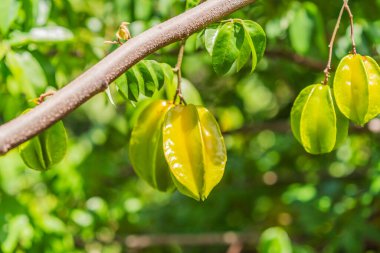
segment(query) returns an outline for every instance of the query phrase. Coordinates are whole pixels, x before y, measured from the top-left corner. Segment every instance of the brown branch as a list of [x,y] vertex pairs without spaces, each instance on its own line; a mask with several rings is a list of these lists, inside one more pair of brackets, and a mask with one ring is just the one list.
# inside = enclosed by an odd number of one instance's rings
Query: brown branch
[[[223,233],[217,233],[195,234],[178,234],[156,235],[131,235],[126,237],[125,241],[125,245],[130,249],[137,249],[146,248],[154,246],[171,245],[194,246],[201,245],[205,246],[210,245],[241,245],[245,244],[252,245],[256,243],[258,239],[258,235],[254,233],[244,233],[227,232]],[[235,248],[233,252],[237,252],[237,248]]]
[[115,79],[140,60],[161,48],[169,44],[182,39],[233,12],[251,3],[255,2],[255,0],[209,0],[163,23],[156,26],[129,40],[94,66],[59,91],[50,99],[35,108],[29,112],[20,116],[13,120],[0,126],[0,154],[5,154],[11,149],[41,132],[59,120],[95,95],[105,90]]
[[267,49],[265,53],[266,56],[272,58],[280,58],[284,59],[289,60],[295,63],[316,71],[322,71],[324,68],[324,63],[317,60],[316,60],[299,55],[292,52],[285,51],[281,50],[271,50]]

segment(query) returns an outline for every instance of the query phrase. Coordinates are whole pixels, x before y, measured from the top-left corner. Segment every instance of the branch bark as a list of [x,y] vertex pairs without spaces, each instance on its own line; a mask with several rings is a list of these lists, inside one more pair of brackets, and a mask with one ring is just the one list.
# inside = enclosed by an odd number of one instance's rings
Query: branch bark
[[66,86],[57,92],[48,100],[35,108],[28,113],[20,116],[13,120],[0,126],[0,155],[6,153],[13,148],[38,134],[59,120],[95,95],[105,90],[115,79],[140,60],[157,50],[169,44],[182,39],[233,12],[251,3],[255,2],[255,0],[208,0],[198,6],[160,24],[129,40],[122,46],[107,56],[102,60]]

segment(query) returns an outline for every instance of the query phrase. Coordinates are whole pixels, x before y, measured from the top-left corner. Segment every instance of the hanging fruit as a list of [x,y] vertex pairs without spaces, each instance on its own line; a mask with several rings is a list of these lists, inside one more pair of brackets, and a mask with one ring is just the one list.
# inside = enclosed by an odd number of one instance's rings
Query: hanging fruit
[[300,142],[307,152],[314,154],[320,154],[330,152],[343,142],[347,135],[348,129],[348,121],[339,111],[335,105],[330,87],[327,85],[319,84],[315,84],[307,87],[302,90],[296,99],[292,108],[291,115],[291,128],[296,139]]
[[350,54],[342,59],[336,71],[334,82],[334,93],[338,107],[345,116],[356,124],[362,126],[380,113],[380,70],[378,65],[375,60],[368,56],[362,56],[359,54]]
[[163,129],[163,143],[164,153],[173,177],[174,182],[180,192],[197,200],[205,200],[208,196],[213,188],[219,183],[223,175],[227,157],[223,138],[218,125],[212,114],[203,107],[197,106],[191,105],[178,105],[170,109],[167,113]]
[[165,160],[163,148],[162,129],[165,116],[168,110],[174,106],[171,102],[160,100],[158,101],[154,101],[143,110],[137,120],[132,132],[129,149],[129,156],[133,167],[137,175],[147,182],[151,186],[161,191],[168,191],[173,190],[174,186],[166,160]]

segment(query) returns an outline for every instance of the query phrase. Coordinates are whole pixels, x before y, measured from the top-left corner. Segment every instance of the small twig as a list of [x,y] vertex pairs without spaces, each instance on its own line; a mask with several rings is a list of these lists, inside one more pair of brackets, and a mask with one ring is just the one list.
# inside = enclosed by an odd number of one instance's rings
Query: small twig
[[55,94],[55,91],[48,91],[48,92],[41,94],[38,98],[34,99],[33,100],[34,103],[38,105],[44,102],[45,98],[46,98]]
[[177,75],[177,87],[175,95],[173,101],[174,104],[179,96],[180,100],[180,103],[184,103],[186,106],[186,101],[185,101],[183,96],[182,93],[181,85],[182,81],[182,74],[181,69],[183,58],[185,45],[186,43],[186,39],[182,39],[180,43],[180,48],[178,54],[177,62],[175,67],[173,70]]
[[332,56],[333,52],[333,47],[336,35],[340,25],[341,20],[345,7],[344,3],[340,11],[335,27],[329,44],[329,56],[327,65],[325,69],[324,68],[325,77],[323,83],[325,85],[328,83],[331,67]]
[[348,4],[348,0],[344,0],[344,7],[348,13],[350,20],[350,33],[352,44],[352,52],[353,54],[357,54],[356,47],[356,45],[354,37],[354,28],[353,15]]
[[354,38],[354,31],[353,16],[348,4],[348,0],[343,0],[343,4],[338,17],[337,22],[334,29],[329,45],[329,56],[327,65],[325,69],[324,68],[325,77],[323,83],[325,85],[327,84],[329,79],[331,68],[332,55],[333,51],[333,46],[337,32],[339,28],[341,20],[344,10],[348,12],[350,20],[351,39],[352,41],[352,50],[353,54],[356,54],[356,46]]

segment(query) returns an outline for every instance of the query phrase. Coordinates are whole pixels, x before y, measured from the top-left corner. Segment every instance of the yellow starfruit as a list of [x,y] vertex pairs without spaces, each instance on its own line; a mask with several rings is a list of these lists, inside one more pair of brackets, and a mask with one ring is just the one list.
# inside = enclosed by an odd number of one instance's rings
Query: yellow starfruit
[[163,128],[163,147],[165,156],[177,188],[180,192],[197,200],[205,200],[208,196],[213,188],[219,183],[223,175],[226,162],[226,150],[223,138],[218,125],[212,114],[206,109],[199,106],[195,106],[191,105],[178,105],[170,109],[167,113]]
[[318,84],[314,84],[303,89],[298,96],[295,101],[291,111],[291,126],[293,134],[298,141],[302,144],[306,151],[312,154],[320,154],[330,152],[343,142],[347,135],[348,131],[348,120],[340,113],[335,104],[331,89],[328,85]]
[[380,69],[375,60],[368,56],[362,56],[359,54],[349,54],[342,59],[336,71],[333,87],[337,104],[340,110],[346,117],[354,122],[354,123],[362,126],[380,113]]

